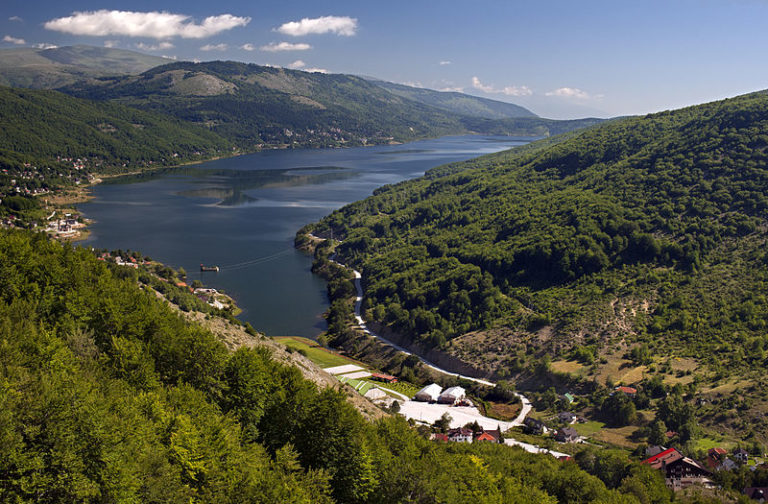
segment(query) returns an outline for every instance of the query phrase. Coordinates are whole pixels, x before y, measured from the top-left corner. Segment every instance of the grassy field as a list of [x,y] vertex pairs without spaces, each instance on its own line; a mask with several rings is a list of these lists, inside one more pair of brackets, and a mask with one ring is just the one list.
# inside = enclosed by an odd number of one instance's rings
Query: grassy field
[[577,376],[583,374],[584,366],[578,362],[572,361],[559,360],[551,362],[551,369],[556,372],[562,373],[566,373]]
[[732,441],[726,441],[725,438],[702,437],[694,440],[693,443],[693,449],[696,451],[706,451],[712,448],[718,447],[723,448],[729,451],[736,447],[736,443]]
[[577,423],[571,426],[573,428],[582,436],[592,437],[602,429],[606,425],[602,422],[596,421],[590,421],[583,423]]
[[[350,364],[355,364],[365,369],[370,368],[361,362],[334,352],[321,346],[312,340],[306,338],[291,336],[273,337],[273,339],[288,347],[305,355],[313,362],[322,368],[326,368]],[[371,380],[361,379],[346,379],[340,376],[340,380],[356,389],[362,395],[374,386],[380,386],[400,393],[412,398],[420,388],[408,382],[382,383]]]
[[407,382],[387,383],[379,382],[375,382],[371,381],[371,383],[379,385],[382,387],[398,392],[412,398],[420,388],[412,384]]
[[283,337],[274,337],[273,339],[292,349],[300,352],[305,355],[313,362],[322,368],[332,367],[350,364],[356,364],[365,367],[363,364],[350,358],[338,354],[324,348],[315,342],[307,338],[288,336]]
[[339,376],[339,380],[355,389],[359,394],[363,395],[369,390],[374,387],[373,383],[365,380],[351,379],[347,378],[343,376]]

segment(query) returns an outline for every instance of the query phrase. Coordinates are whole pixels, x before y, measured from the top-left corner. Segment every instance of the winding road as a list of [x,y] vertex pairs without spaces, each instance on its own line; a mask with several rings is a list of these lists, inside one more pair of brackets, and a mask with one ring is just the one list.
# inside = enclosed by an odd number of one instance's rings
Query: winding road
[[[397,350],[406,354],[415,356],[425,365],[433,370],[446,375],[457,377],[468,380],[488,386],[495,386],[495,382],[451,372],[441,368],[423,357],[393,342],[369,329],[361,314],[361,309],[363,297],[363,291],[361,282],[362,276],[360,272],[330,258],[329,260],[335,264],[352,271],[354,276],[354,283],[356,290],[356,296],[354,308],[354,314],[356,321],[360,328],[364,333],[374,337]],[[518,426],[522,425],[526,417],[532,408],[532,404],[526,397],[518,393],[514,394],[520,398],[522,406],[520,413],[513,421],[508,422],[509,426]],[[309,235],[318,240],[324,240],[314,235]]]

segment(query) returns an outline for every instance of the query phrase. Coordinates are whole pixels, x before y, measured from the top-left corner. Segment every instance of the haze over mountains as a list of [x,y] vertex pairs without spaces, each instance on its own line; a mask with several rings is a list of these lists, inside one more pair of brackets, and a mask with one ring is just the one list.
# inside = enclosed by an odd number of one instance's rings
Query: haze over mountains
[[[444,93],[379,82],[373,83],[357,76],[315,73],[234,62],[174,62],[129,51],[82,46],[43,50],[19,49],[0,51],[0,79],[17,86],[54,89],[78,98],[130,107],[178,121],[181,127],[205,128],[218,137],[218,145],[228,144],[246,151],[269,146],[346,146],[401,142],[450,134],[475,133],[530,136],[547,136],[594,124],[596,119],[557,121],[539,118],[524,108],[458,93]],[[208,151],[210,144],[205,142],[197,146],[189,143],[186,151]],[[62,98],[62,102],[74,107],[72,100]],[[34,94],[16,94],[16,99]]]
[[169,59],[126,50],[79,45],[46,49],[26,48],[0,49],[0,85],[41,89],[55,89],[80,80],[87,80],[108,75],[137,74],[156,66],[168,63]]

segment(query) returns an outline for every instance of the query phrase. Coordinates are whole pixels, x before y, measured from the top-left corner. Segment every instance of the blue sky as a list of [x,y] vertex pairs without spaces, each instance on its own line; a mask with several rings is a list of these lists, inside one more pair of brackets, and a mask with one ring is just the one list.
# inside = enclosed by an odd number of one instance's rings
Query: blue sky
[[[170,1],[31,1],[5,0],[0,7],[0,49],[40,44],[69,45],[77,44],[104,45],[191,60],[226,59],[314,70],[364,75],[435,89],[453,89],[526,106],[542,116],[560,118],[591,115],[608,116],[645,113],[709,101],[768,87],[768,65],[764,64],[768,40],[768,0],[525,1],[388,0],[262,2],[226,0],[216,2]],[[129,12],[118,17],[112,11]]]

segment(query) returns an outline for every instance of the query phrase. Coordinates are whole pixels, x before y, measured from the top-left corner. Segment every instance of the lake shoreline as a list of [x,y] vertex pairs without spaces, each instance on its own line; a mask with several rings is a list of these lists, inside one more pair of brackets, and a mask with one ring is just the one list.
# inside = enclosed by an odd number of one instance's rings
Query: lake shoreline
[[[316,338],[327,326],[321,314],[329,307],[326,283],[310,273],[311,259],[293,247],[297,230],[348,204],[364,199],[379,187],[418,177],[435,167],[505,150],[526,143],[527,139],[503,136],[462,135],[397,146],[379,146],[363,149],[293,149],[268,151],[206,162],[204,166],[159,173],[155,176],[133,177],[119,182],[112,176],[88,188],[91,200],[77,206],[83,216],[93,220],[90,236],[82,245],[108,249],[138,249],[164,263],[196,272],[201,263],[221,266],[220,272],[202,280],[208,285],[226,291],[235,298],[243,313],[238,317],[269,335],[292,335]],[[309,168],[339,167],[343,170],[305,170]]]

